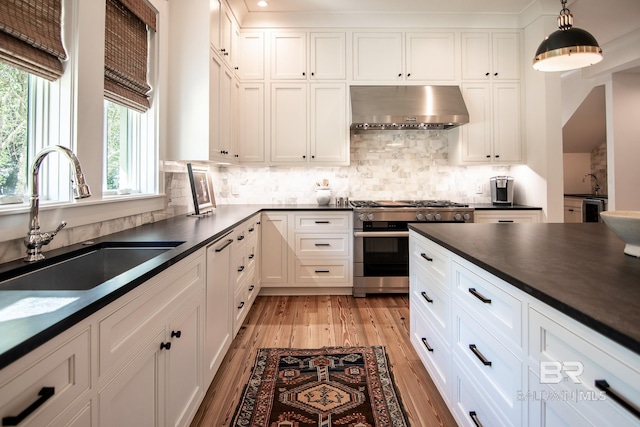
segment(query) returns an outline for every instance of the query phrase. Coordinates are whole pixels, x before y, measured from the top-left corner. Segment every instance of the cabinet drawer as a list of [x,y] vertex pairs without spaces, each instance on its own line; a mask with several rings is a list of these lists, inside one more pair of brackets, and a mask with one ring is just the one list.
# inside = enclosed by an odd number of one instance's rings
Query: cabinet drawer
[[410,272],[410,280],[411,298],[414,303],[415,307],[419,308],[433,325],[436,326],[443,337],[447,337],[450,329],[450,298],[443,288],[439,281],[435,280],[431,274],[421,267],[415,267]]
[[317,283],[321,284],[328,283],[344,283],[349,281],[349,271],[350,261],[342,259],[337,260],[323,259],[321,260],[296,260],[295,265],[295,281],[299,283]]
[[452,364],[453,366],[453,389],[450,407],[455,417],[461,426],[475,427],[479,425],[495,427],[506,426],[510,425],[497,413],[493,409],[484,397],[483,394],[472,381],[469,375],[455,359]]
[[296,233],[295,238],[295,251],[298,256],[311,256],[320,257],[325,256],[334,257],[349,256],[349,237],[347,233],[339,234],[302,234]]
[[522,362],[470,316],[457,304],[453,304],[455,332],[452,351],[467,369],[486,397],[495,403],[495,408],[499,408],[514,425],[520,424],[522,413],[522,402],[517,400],[517,394],[522,388]]
[[[534,308],[529,309],[529,336],[530,358],[536,361],[541,382],[553,388],[567,390],[573,398],[568,402],[580,412],[595,420],[601,420],[597,424],[635,426],[640,425],[640,419],[629,410],[615,400],[615,396],[619,396],[626,400],[640,415],[640,356],[608,340],[592,331],[588,331],[579,335]],[[605,381],[610,388],[605,392],[600,381]]]
[[449,395],[448,386],[450,379],[450,365],[451,361],[450,352],[445,340],[437,334],[432,326],[412,303],[411,312],[411,340],[414,347],[419,356],[441,393],[446,399]]
[[294,214],[294,226],[295,230],[300,231],[349,231],[349,223],[350,213],[337,213],[333,214],[322,215],[312,214]]
[[[19,426],[38,426],[47,425],[64,411],[79,396],[90,387],[90,335],[89,330],[85,330],[74,338],[63,344],[53,351],[42,356],[39,360],[6,381],[0,384],[0,418],[11,417],[17,417],[16,421],[20,421],[21,415],[25,415],[24,421],[19,422]],[[42,402],[29,414],[24,411],[36,402]]]
[[450,261],[449,257],[438,249],[438,245],[417,234],[412,231],[414,239],[410,239],[410,242],[413,242],[410,249],[410,255],[412,263],[425,269],[446,288],[446,279],[449,272],[450,265]]
[[165,310],[176,298],[199,286],[204,287],[205,279],[205,264],[204,249],[199,254],[186,259],[171,269],[164,272],[142,285],[145,292],[131,299],[122,298],[124,303],[109,310],[106,316],[98,321],[99,341],[99,377],[103,376],[118,363],[126,363],[130,357],[138,351],[138,344],[145,335],[159,324],[164,322]]
[[452,265],[454,288],[454,300],[458,301],[468,311],[473,314],[480,324],[485,326],[500,340],[507,339],[518,348],[522,348],[522,301],[494,284],[501,280],[491,275],[492,283],[472,271],[453,261]]
[[234,337],[239,330],[249,309],[247,288],[243,287],[237,291],[234,295],[234,304],[232,308],[233,312],[234,322]]

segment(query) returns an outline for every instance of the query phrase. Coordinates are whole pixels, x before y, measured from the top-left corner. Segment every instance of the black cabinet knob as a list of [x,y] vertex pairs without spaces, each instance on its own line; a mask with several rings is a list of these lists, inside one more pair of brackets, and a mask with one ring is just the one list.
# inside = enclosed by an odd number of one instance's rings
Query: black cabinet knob
[[306,155],[303,155],[302,158],[305,159],[306,159]]
[[400,73],[399,72],[398,77],[401,77],[402,75],[402,73]]
[[304,72],[301,74],[304,76],[306,76],[306,73]]
[[485,75],[485,76],[489,76],[490,74],[488,71]]

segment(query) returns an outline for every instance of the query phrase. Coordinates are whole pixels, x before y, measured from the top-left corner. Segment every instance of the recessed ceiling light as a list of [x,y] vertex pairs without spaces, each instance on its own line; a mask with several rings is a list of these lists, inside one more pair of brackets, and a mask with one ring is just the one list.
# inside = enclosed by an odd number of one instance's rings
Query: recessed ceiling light
[[260,7],[264,7],[268,6],[268,2],[264,0],[259,0],[261,1],[258,1],[257,5]]

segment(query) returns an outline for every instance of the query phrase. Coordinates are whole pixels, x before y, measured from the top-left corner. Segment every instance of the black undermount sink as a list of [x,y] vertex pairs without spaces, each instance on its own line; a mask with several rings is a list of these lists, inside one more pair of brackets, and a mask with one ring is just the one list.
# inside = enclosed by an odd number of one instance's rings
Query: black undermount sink
[[[184,242],[105,242],[86,247],[54,258],[48,259],[32,264],[25,264],[25,268],[17,268],[15,272],[16,276],[8,278],[0,282],[0,290],[73,290],[77,291],[91,289],[137,266],[178,246]],[[8,272],[2,276],[10,276],[12,272]]]

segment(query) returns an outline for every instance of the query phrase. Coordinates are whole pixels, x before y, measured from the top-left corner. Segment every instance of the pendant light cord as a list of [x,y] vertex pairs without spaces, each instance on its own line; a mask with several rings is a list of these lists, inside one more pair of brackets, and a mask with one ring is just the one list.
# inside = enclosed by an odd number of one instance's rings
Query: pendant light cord
[[562,6],[562,10],[561,8],[560,14],[557,19],[558,23],[559,30],[565,31],[571,29],[573,25],[573,17],[570,11],[566,6],[567,0],[561,0]]

